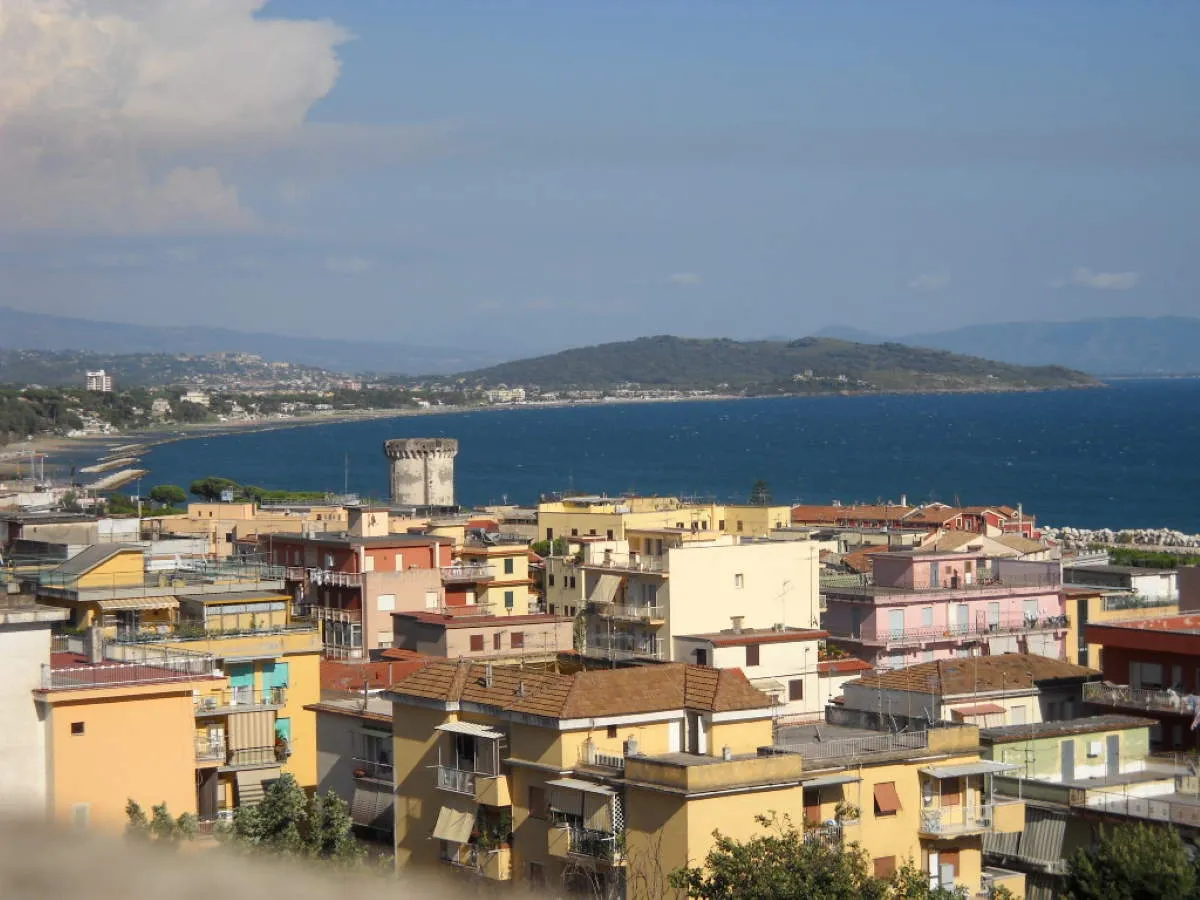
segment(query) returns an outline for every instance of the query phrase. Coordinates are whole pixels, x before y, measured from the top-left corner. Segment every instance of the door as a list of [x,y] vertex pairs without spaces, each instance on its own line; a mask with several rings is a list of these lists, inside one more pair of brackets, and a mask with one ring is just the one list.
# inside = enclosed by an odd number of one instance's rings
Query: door
[[1061,757],[1062,779],[1065,782],[1073,781],[1075,776],[1075,746],[1073,740],[1066,740],[1061,745]]
[[700,717],[698,713],[694,712],[687,712],[687,752],[691,754],[700,754]]
[[969,609],[967,604],[958,604],[956,607],[956,624],[958,633],[963,634],[967,633],[969,629]]
[[1118,735],[1109,735],[1106,740],[1106,774],[1109,776],[1117,776],[1120,772],[1120,741]]
[[988,609],[988,624],[990,628],[994,629],[999,626],[1000,622],[1001,608],[1001,604],[997,601],[989,602]]
[[890,636],[894,639],[898,639],[904,636],[904,610],[893,609],[889,611],[889,624]]
[[215,818],[218,810],[218,770],[214,768],[201,769],[196,771],[197,793],[197,817],[202,820]]
[[254,679],[254,668],[252,663],[234,663],[227,666],[232,694],[232,705],[239,705],[249,704],[253,702]]

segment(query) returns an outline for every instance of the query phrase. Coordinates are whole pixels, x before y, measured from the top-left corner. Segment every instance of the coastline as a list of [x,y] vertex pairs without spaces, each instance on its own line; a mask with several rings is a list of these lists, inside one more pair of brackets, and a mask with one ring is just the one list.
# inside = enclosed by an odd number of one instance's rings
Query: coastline
[[[706,394],[699,396],[647,397],[539,401],[481,406],[440,406],[436,407],[317,412],[292,417],[212,423],[198,423],[83,437],[44,436],[0,447],[0,478],[8,477],[25,464],[29,455],[45,455],[47,470],[61,477],[65,466],[74,471],[103,462],[119,448],[125,456],[138,457],[153,447],[185,440],[386,419],[461,414],[476,412],[505,412],[556,408],[747,400],[841,397],[1008,394],[1104,388],[1104,382],[1047,388],[1029,387],[845,391],[748,396],[741,394]],[[56,457],[67,457],[68,462],[54,461]]]

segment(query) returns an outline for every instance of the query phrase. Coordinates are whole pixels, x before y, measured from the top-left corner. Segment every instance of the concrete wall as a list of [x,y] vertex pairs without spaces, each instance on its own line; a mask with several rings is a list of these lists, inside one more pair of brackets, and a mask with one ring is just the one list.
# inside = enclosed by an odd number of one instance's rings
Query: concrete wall
[[393,639],[392,613],[396,611],[419,611],[442,604],[444,595],[439,568],[424,567],[387,571],[377,570],[365,574],[362,596],[363,642],[367,650],[390,646]]
[[[747,664],[747,646],[713,647],[711,641],[697,638],[677,638],[674,658],[693,663],[697,662],[696,649],[706,650],[707,664],[719,668],[739,668],[752,682],[758,679],[770,679],[780,682],[782,688],[776,692],[762,688],[777,700],[776,712],[782,714],[796,714],[821,711],[825,701],[819,689],[818,660],[818,640],[757,644],[760,664],[753,666]],[[803,698],[795,701],[789,700],[789,683],[795,680],[803,680]]]
[[1021,766],[1019,772],[1012,773],[1022,777],[1049,780],[1062,780],[1062,746],[1067,743],[1074,743],[1074,770],[1076,779],[1105,777],[1108,766],[1108,737],[1116,735],[1119,741],[1118,770],[1123,773],[1144,771],[1146,758],[1150,751],[1149,727],[1131,729],[1091,732],[1085,734],[1061,736],[998,744],[985,748],[984,753],[986,757],[997,761]]
[[0,761],[0,818],[17,815],[41,815],[46,808],[47,786],[45,730],[32,692],[40,686],[41,666],[50,660],[50,622],[22,624],[0,624]]

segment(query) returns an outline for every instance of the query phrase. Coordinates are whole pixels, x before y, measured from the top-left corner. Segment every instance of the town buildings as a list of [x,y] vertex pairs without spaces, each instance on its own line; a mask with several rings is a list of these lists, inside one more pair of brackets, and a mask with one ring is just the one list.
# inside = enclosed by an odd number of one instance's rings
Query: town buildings
[[799,505],[791,508],[790,517],[793,524],[851,529],[919,529],[927,532],[960,531],[995,537],[1006,534],[1035,538],[1039,535],[1035,517],[1024,513],[1022,507],[996,506],[953,507],[937,502],[910,507],[903,495],[898,504],[880,503],[872,505]]
[[[571,496],[562,499],[540,502],[537,508],[539,536],[545,540],[597,537],[609,540],[634,540],[626,533],[629,529],[656,531],[671,529],[681,532],[712,532],[753,537],[767,537],[773,530],[785,528],[790,524],[788,507],[768,505],[732,505],[690,501],[672,497],[643,497]],[[642,546],[633,545],[633,551],[642,551]]]
[[984,653],[1026,652],[1064,659],[1072,649],[1057,563],[990,559],[980,554],[957,552],[890,551],[873,554],[873,584],[822,587],[826,608],[824,626],[834,643],[870,663],[878,670],[894,669],[918,663]]
[[112,376],[102,369],[94,371],[87,371],[85,375],[85,389],[89,391],[108,393],[113,391],[114,384]]
[[574,650],[574,620],[570,617],[550,614],[508,615],[487,614],[474,607],[446,607],[441,610],[392,613],[394,635],[392,645],[397,649],[444,659],[469,658],[500,661],[554,658],[559,653]]

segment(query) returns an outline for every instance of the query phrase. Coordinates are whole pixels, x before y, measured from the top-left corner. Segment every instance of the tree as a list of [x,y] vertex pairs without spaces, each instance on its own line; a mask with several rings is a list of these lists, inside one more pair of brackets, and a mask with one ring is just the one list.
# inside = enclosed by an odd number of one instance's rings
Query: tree
[[767,832],[742,843],[715,832],[716,843],[706,858],[704,868],[680,868],[669,875],[671,886],[698,900],[738,900],[749,896],[765,900],[965,900],[966,889],[931,888],[928,876],[908,861],[886,881],[868,874],[866,853],[859,845],[823,840],[807,840],[803,830],[795,826],[789,817],[772,813],[755,819]]
[[205,478],[192,481],[189,487],[190,493],[211,502],[219,500],[223,491],[227,490],[240,491],[240,485],[231,479],[215,476],[210,476]]
[[1136,823],[1111,829],[1101,828],[1098,844],[1089,850],[1079,850],[1069,859],[1065,895],[1078,900],[1149,900],[1156,897],[1165,900],[1182,900],[1196,895],[1198,886],[1197,869],[1189,858],[1182,840],[1175,829]]
[[185,813],[176,818],[172,817],[165,802],[152,807],[152,816],[149,820],[140,805],[131,798],[127,800],[125,811],[128,821],[126,827],[126,835],[133,839],[153,842],[170,847],[176,846],[183,840],[194,840],[198,832],[198,822],[193,814]]
[[753,505],[767,506],[771,504],[772,500],[771,492],[768,484],[765,480],[759,479],[754,483],[749,499],[749,503]]
[[331,792],[321,795],[307,796],[291,774],[285,773],[267,789],[262,801],[256,806],[240,807],[235,813],[230,839],[235,846],[280,855],[323,860],[343,865],[357,864],[363,859],[363,851],[352,836],[352,821],[347,803]]
[[157,485],[151,489],[148,495],[151,500],[165,506],[178,506],[187,502],[187,494],[183,488],[172,484]]

